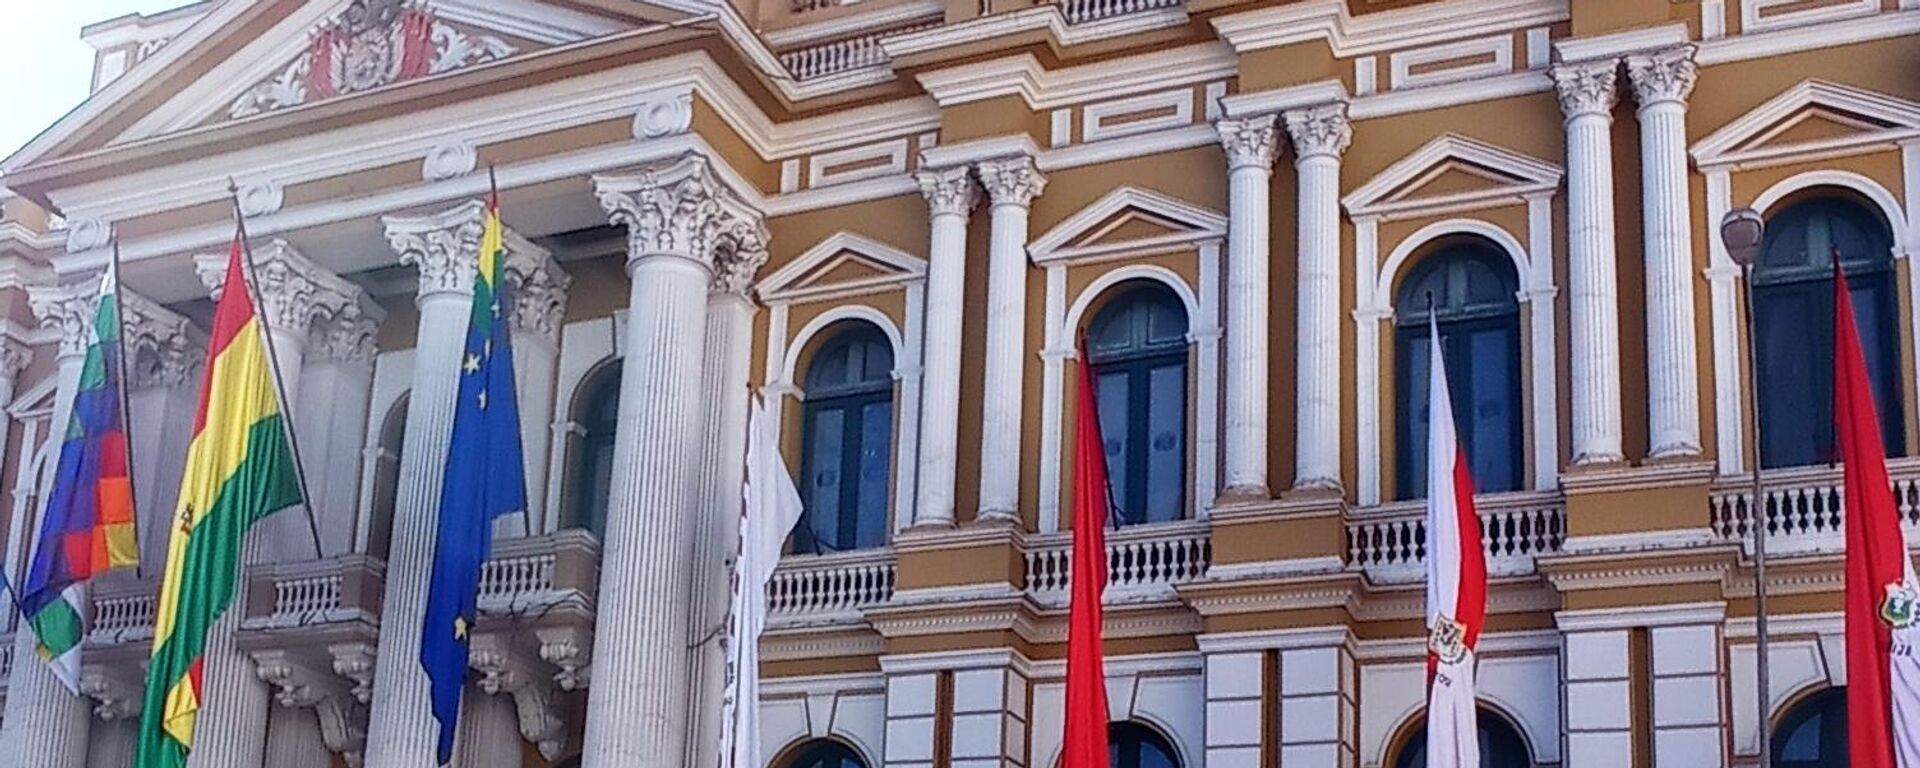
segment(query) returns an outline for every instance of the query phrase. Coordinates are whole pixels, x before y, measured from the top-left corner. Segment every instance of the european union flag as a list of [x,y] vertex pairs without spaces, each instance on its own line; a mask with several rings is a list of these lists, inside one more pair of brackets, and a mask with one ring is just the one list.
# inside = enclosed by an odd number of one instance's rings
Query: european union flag
[[467,678],[471,632],[477,617],[477,592],[481,569],[490,554],[492,523],[497,516],[526,508],[526,495],[509,330],[502,313],[505,251],[497,198],[489,203],[478,259],[471,318],[461,362],[458,397],[439,506],[438,524],[421,648],[421,661],[431,682],[432,710],[439,723],[438,761],[445,766],[451,759],[463,688]]

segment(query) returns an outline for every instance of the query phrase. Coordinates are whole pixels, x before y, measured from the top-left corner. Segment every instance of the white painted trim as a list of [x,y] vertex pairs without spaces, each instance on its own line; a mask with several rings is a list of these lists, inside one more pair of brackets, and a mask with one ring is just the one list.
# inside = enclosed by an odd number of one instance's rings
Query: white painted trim
[[[1381,323],[1390,318],[1379,309],[1369,306],[1356,306],[1351,314],[1356,326],[1355,380],[1359,383],[1356,395],[1356,455],[1363,458],[1357,462],[1356,501],[1362,507],[1380,504],[1383,493],[1381,475],[1383,461],[1379,458],[1382,436],[1380,379],[1381,375],[1380,346]],[[1355,217],[1354,275],[1356,304],[1371,304],[1378,272],[1379,219],[1374,217]]]
[[[1897,97],[1818,79],[1806,79],[1731,121],[1694,144],[1689,151],[1702,168],[1735,164],[1755,156],[1769,156],[1789,159],[1823,149],[1891,142],[1920,133],[1920,104]],[[1809,108],[1820,108],[1857,114],[1893,125],[1893,129],[1865,130],[1856,137],[1755,150],[1740,150],[1750,142],[1765,137],[1776,125]]]
[[1543,71],[1520,72],[1410,90],[1384,93],[1354,99],[1348,113],[1353,120],[1363,120],[1431,110],[1464,104],[1478,103],[1553,91],[1552,79]]
[[1559,481],[1559,472],[1557,306],[1558,289],[1554,282],[1555,256],[1552,197],[1540,194],[1528,200],[1528,256],[1532,266],[1522,300],[1527,306],[1530,328],[1530,374],[1532,427],[1529,439],[1532,447],[1533,489],[1545,491],[1557,488]]
[[[1493,36],[1464,40],[1446,44],[1396,52],[1389,54],[1390,73],[1389,88],[1395,90],[1440,85],[1509,73],[1513,71],[1514,53],[1514,40],[1511,34],[1502,33]],[[1412,70],[1418,66],[1483,56],[1491,54],[1493,58],[1489,61],[1417,73]]]
[[1474,34],[1484,34],[1490,29],[1510,30],[1565,22],[1571,17],[1566,0],[1454,0],[1355,16],[1343,0],[1310,0],[1291,4],[1220,16],[1209,20],[1218,34],[1241,53],[1313,41],[1327,41],[1336,57],[1344,58],[1439,43]]
[[[1091,104],[1082,109],[1081,139],[1086,143],[1118,138],[1193,125],[1193,91],[1184,88]],[[1109,125],[1108,119],[1170,108],[1172,112],[1163,116],[1141,119]]]
[[[874,145],[855,147],[813,155],[808,162],[808,187],[814,188],[907,173],[908,138],[902,137]],[[885,164],[876,164],[854,170],[835,172],[836,167],[884,158]]]
[[1915,13],[1910,4],[1901,11],[1820,24],[1764,32],[1733,35],[1703,42],[1696,55],[1696,61],[1703,66],[1773,57],[1796,52],[1821,49],[1912,35],[1920,31],[1920,13]]
[[[1159,50],[1115,60],[1049,71],[1031,53],[945,68],[916,75],[921,84],[940,106],[948,106],[1016,95],[1036,112],[1104,99],[1113,99],[1233,78],[1238,74],[1238,60],[1231,48],[1217,41]],[[882,42],[891,55],[898,56],[894,48],[910,35]],[[928,31],[956,30],[965,25],[952,25]]]
[[1567,38],[1555,43],[1555,49],[1563,62],[1582,62],[1615,57],[1629,53],[1682,46],[1690,41],[1690,33],[1683,22],[1674,22],[1663,25],[1636,29],[1602,35]]
[[[1564,174],[1561,166],[1458,134],[1448,133],[1432,140],[1391,165],[1347,195],[1341,202],[1352,217],[1386,214],[1391,211],[1424,212],[1458,203],[1489,202],[1509,203],[1524,196],[1557,189]],[[1510,189],[1423,199],[1407,203],[1386,202],[1387,198],[1450,160],[1484,167],[1519,179],[1522,183]]]
[[854,253],[878,264],[899,271],[896,275],[874,281],[872,288],[925,279],[928,267],[926,260],[857,233],[842,230],[826,238],[785,265],[764,277],[759,283],[757,291],[762,300],[770,304],[801,302],[819,292],[798,283],[842,253]]
[[1228,221],[1224,214],[1146,188],[1123,186],[1112,191],[1059,223],[1031,243],[1028,248],[1031,259],[1039,267],[1055,261],[1072,258],[1079,249],[1068,247],[1071,243],[1102,223],[1127,210],[1138,210],[1187,227],[1194,235],[1209,238],[1226,237]]
[[1848,171],[1821,169],[1801,173],[1780,181],[1769,187],[1754,198],[1751,206],[1764,216],[1784,198],[1802,189],[1819,186],[1835,186],[1852,190],[1871,200],[1886,218],[1891,230],[1894,251],[1901,254],[1907,248],[1910,229],[1904,206],[1898,197],[1874,180],[1862,175]]
[[1354,72],[1354,95],[1359,96],[1372,95],[1378,91],[1378,65],[1377,56],[1359,56],[1353,60]]
[[1881,4],[1880,0],[1849,0],[1843,3],[1824,5],[1769,16],[1765,13],[1770,9],[1801,4],[1803,0],[1739,0],[1741,12],[1741,32],[1746,33],[1758,33],[1793,27],[1807,26],[1879,14]]
[[862,321],[875,325],[887,337],[895,358],[894,378],[899,379],[907,362],[905,355],[907,351],[905,339],[899,327],[885,311],[866,304],[848,304],[834,307],[814,317],[805,324],[784,344],[786,355],[781,367],[780,377],[773,384],[791,388],[788,393],[797,397],[804,396],[804,391],[797,383],[797,367],[812,339],[832,325],[841,321]]
[[1740,352],[1740,339],[1743,335],[1736,302],[1745,300],[1737,295],[1741,269],[1732,262],[1718,231],[1719,223],[1732,208],[1730,172],[1725,167],[1705,171],[1706,207],[1702,221],[1704,240],[1709,245],[1709,265],[1704,271],[1710,290],[1713,377],[1715,392],[1717,470],[1724,475],[1738,474],[1745,468],[1744,434],[1746,410],[1743,406],[1743,356]]
[[1049,147],[1055,149],[1067,146],[1073,143],[1072,126],[1073,110],[1069,108],[1057,108],[1050,113],[1050,124]]
[[[886,312],[866,304],[844,304],[832,308],[811,319],[789,338],[777,345],[785,351],[779,379],[769,379],[767,391],[804,399],[804,390],[796,383],[798,365],[815,337],[845,320],[873,324],[887,337],[894,356],[893,376],[899,388],[895,398],[895,447],[891,477],[890,531],[902,531],[912,523],[912,463],[907,438],[917,436],[902,433],[910,422],[917,433],[918,390],[920,374],[919,342],[911,342]],[[906,407],[909,388],[914,391],[912,414]]]
[[1725,37],[1727,32],[1726,25],[1726,0],[1702,0],[1700,7],[1700,19],[1701,39],[1706,40],[1717,40]]

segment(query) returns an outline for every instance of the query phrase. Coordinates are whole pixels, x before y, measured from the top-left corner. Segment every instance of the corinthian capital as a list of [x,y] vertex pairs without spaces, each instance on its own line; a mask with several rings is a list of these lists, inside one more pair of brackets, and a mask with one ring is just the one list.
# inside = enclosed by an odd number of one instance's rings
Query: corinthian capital
[[1047,179],[1038,171],[1032,158],[1024,155],[983,161],[978,164],[977,170],[981,184],[985,189],[992,205],[1016,205],[1022,207],[1030,206],[1032,201],[1044,191]]
[[123,348],[127,357],[126,365],[131,389],[169,388],[185,386],[199,370],[205,336],[186,318],[144,297],[123,289],[120,294],[122,314]]
[[377,325],[383,312],[378,311],[377,305],[359,307],[335,317],[324,319],[316,323],[309,336],[307,359],[320,363],[345,363],[365,365],[372,362],[376,352]]
[[5,337],[0,337],[0,379],[11,381],[31,362],[31,349],[16,341]]
[[[305,335],[316,318],[338,316],[359,304],[363,293],[360,288],[317,265],[284,240],[274,239],[253,250],[249,269],[262,313],[271,327]],[[196,269],[204,284],[217,301],[225,288],[228,254],[201,254],[196,257]]]
[[1618,60],[1605,59],[1600,61],[1557,64],[1550,70],[1564,114],[1569,118],[1591,115],[1609,115],[1618,98],[1617,81]]
[[505,275],[509,290],[511,326],[515,332],[537,335],[551,343],[556,342],[572,280],[548,251],[535,245],[516,234],[508,233],[507,244],[509,254],[505,265]]
[[1697,76],[1697,65],[1694,60],[1695,46],[1689,44],[1683,46],[1653,53],[1629,56],[1626,60],[1627,69],[1636,97],[1642,108],[1665,102],[1674,102],[1684,105],[1694,86]]
[[84,355],[91,340],[93,318],[99,302],[98,281],[91,281],[53,286],[27,286],[30,308],[43,327],[57,329],[60,333],[57,356],[64,358]]
[[1337,157],[1347,149],[1352,140],[1352,128],[1347,113],[1347,105],[1343,103],[1335,103],[1302,109],[1287,111],[1284,115],[1284,122],[1297,156],[1301,159],[1323,156]]
[[1215,123],[1231,171],[1248,167],[1271,170],[1277,155],[1278,140],[1277,117],[1273,113],[1234,118],[1222,118]]
[[387,216],[382,219],[390,246],[397,252],[401,263],[414,266],[420,272],[418,293],[422,298],[438,294],[471,295],[479,245],[484,226],[485,205],[478,201],[470,201],[438,213],[421,216]]
[[927,200],[933,215],[949,214],[965,216],[979,203],[980,191],[965,166],[939,169],[922,169],[916,175],[923,195]]
[[716,290],[738,290],[750,282],[766,258],[767,232],[762,218],[716,175],[708,158],[695,152],[657,162],[627,174],[595,176],[593,180],[599,201],[613,223],[624,226],[629,233],[629,260],[652,255],[678,255],[705,265],[714,276]]

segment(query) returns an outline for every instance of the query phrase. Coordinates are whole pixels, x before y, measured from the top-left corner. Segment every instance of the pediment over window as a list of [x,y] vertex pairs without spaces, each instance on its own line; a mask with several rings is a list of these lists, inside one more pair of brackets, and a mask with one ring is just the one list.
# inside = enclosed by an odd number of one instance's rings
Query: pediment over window
[[758,288],[762,300],[771,303],[817,300],[869,294],[893,289],[903,284],[925,279],[926,260],[859,234],[843,231],[831,236],[765,278]]
[[1920,136],[1920,103],[1826,81],[1808,79],[1750,111],[1693,145],[1692,154],[1700,166],[1721,166],[1819,154],[1876,145],[1889,145]]
[[1391,216],[1395,214],[1479,208],[1522,201],[1527,197],[1554,192],[1563,176],[1561,166],[1457,134],[1446,134],[1399,160],[1342,200],[1352,216]]
[[1061,261],[1121,254],[1135,254],[1188,247],[1193,243],[1224,238],[1227,231],[1227,219],[1223,214],[1153,191],[1131,186],[1119,188],[1061,222],[1034,242],[1028,249],[1033,262],[1040,265]]

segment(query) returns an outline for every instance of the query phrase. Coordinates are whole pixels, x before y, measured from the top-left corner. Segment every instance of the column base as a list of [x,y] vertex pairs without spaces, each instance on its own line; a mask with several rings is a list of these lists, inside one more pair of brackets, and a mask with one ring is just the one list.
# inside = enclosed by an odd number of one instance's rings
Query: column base
[[1702,458],[1703,448],[1696,443],[1687,443],[1683,442],[1656,447],[1649,453],[1648,462],[1661,461],[1689,460]]

